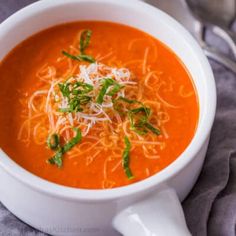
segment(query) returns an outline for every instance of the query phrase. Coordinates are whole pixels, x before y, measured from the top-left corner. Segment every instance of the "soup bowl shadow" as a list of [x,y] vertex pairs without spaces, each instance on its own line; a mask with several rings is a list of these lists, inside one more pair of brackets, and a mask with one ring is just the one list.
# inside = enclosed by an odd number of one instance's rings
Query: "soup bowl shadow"
[[110,236],[120,235],[118,232],[128,236],[163,235],[179,236],[190,235],[186,225],[180,202],[187,196],[197,179],[204,161],[216,108],[216,91],[214,77],[208,62],[201,49],[190,34],[177,22],[165,13],[145,3],[137,1],[115,0],[41,0],[21,10],[10,17],[0,25],[0,61],[19,43],[33,34],[42,30],[61,23],[85,20],[110,21],[131,26],[141,30],[158,39],[174,51],[188,70],[194,82],[199,100],[200,115],[197,130],[191,142],[182,154],[172,164],[153,176],[132,185],[106,190],[83,190],[58,185],[42,179],[30,173],[18,165],[0,149],[0,200],[12,213],[28,224],[42,231],[53,235]]

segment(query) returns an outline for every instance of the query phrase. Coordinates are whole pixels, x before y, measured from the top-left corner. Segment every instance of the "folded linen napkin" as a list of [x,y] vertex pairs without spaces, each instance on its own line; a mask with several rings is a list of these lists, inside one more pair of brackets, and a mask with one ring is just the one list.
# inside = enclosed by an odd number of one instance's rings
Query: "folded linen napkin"
[[194,236],[203,236],[207,235],[212,236],[235,236],[236,212],[236,151],[235,147],[236,139],[236,123],[235,119],[236,111],[236,75],[228,71],[219,65],[212,62],[218,93],[218,104],[216,116],[212,132],[209,146],[205,162],[200,176],[192,191],[183,203],[187,223],[191,231]]

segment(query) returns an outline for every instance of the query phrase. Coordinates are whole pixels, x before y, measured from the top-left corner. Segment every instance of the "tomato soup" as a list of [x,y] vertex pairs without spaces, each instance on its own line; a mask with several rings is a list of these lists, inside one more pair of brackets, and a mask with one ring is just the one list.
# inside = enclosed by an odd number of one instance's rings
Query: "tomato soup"
[[149,177],[159,172],[173,162],[187,147],[195,133],[198,122],[199,111],[197,94],[192,80],[188,72],[177,56],[161,42],[147,34],[131,27],[113,23],[92,21],[70,23],[56,26],[36,34],[18,45],[3,59],[0,65],[0,80],[1,84],[0,95],[0,147],[18,164],[35,175],[52,182],[71,187],[90,189],[107,189],[131,184]]

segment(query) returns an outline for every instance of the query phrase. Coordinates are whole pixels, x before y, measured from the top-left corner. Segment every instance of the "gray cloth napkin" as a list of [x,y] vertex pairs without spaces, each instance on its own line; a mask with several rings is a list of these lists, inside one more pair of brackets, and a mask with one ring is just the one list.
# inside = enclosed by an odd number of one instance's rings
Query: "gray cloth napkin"
[[[236,212],[236,75],[227,70],[221,66],[211,61],[217,85],[218,95],[218,105],[215,123],[212,132],[211,139],[205,162],[200,176],[192,191],[183,203],[183,206],[188,226],[194,236],[235,236]],[[44,234],[37,231],[22,222],[10,213],[5,207],[0,204],[0,236],[10,235],[13,236],[23,235],[31,236],[38,235],[43,236]],[[34,2],[34,0],[0,0],[0,22],[15,11],[30,3]],[[228,50],[216,38],[211,35],[209,37],[212,42],[218,43],[218,47]]]
[[198,180],[192,191],[183,203],[184,210],[188,226],[194,236],[203,236],[207,235],[212,236],[235,236],[236,210],[236,154],[235,150],[236,138],[236,122],[235,118],[236,114],[236,76],[215,63],[211,63],[214,71],[215,78],[217,83],[218,97],[218,104],[216,118],[213,128],[206,158],[202,171]]

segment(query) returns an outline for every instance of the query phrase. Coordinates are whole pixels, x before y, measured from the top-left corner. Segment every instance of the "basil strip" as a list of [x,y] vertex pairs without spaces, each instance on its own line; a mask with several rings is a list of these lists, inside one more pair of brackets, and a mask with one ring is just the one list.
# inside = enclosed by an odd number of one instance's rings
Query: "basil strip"
[[92,56],[88,55],[79,55],[76,57],[80,59],[80,61],[84,61],[88,62],[93,63],[96,61]]
[[145,127],[154,133],[154,134],[159,135],[161,134],[160,130],[151,125],[148,121],[146,124],[145,122]]
[[76,136],[73,138],[67,143],[63,146],[63,153],[64,153],[72,149],[76,144],[80,142],[82,138],[82,134],[79,128],[74,128],[74,131],[76,131]]
[[110,92],[107,93],[107,95],[112,96],[116,95],[123,87],[124,89],[124,86],[117,83],[113,86],[113,87]]
[[83,111],[81,105],[85,105],[91,101],[92,97],[87,95],[85,95],[93,90],[93,86],[89,84],[81,82],[75,82],[74,84],[65,82],[67,83],[60,83],[59,86],[60,90],[64,97],[66,97],[68,100],[68,107],[63,108],[59,108],[59,112],[74,112]]
[[48,161],[50,164],[57,165],[58,168],[61,168],[63,163],[63,154],[64,154],[68,151],[72,149],[75,145],[81,141],[82,137],[82,136],[81,132],[79,128],[73,128],[76,133],[75,137],[73,138],[67,143],[62,147],[59,147],[59,148],[56,153],[52,158],[48,159]]
[[58,111],[63,113],[72,112],[70,108],[59,108]]
[[119,104],[117,104],[119,100],[123,101],[131,105],[134,104],[139,104],[142,106],[135,108],[131,109],[126,112],[123,112],[123,114],[128,114],[128,115],[130,122],[131,130],[141,135],[144,135],[149,132],[147,131],[149,130],[155,134],[158,135],[160,135],[160,130],[156,128],[151,124],[148,121],[151,114],[151,109],[145,106],[143,103],[136,100],[131,100],[124,97],[120,97],[114,100],[113,101],[114,109],[118,111],[118,112],[122,114]]
[[91,56],[84,53],[85,50],[89,45],[92,33],[92,31],[90,30],[85,30],[81,33],[80,40],[80,55],[73,55],[65,51],[62,51],[62,54],[73,60],[82,61],[91,62],[89,63],[94,63],[96,60]]
[[131,100],[124,97],[121,97],[121,96],[116,100],[121,100],[129,104],[140,103],[139,101],[135,100]]
[[115,81],[111,78],[105,78],[102,83],[103,84],[99,94],[96,101],[98,104],[102,104],[103,102],[104,97],[109,87],[115,83]]
[[64,83],[59,83],[58,85],[61,92],[64,97],[69,97],[70,93],[70,88],[69,90],[70,83],[66,83],[62,84]]
[[92,56],[86,55],[73,55],[65,51],[62,51],[62,54],[67,57],[73,60],[82,61],[91,62],[89,63],[94,63],[96,61]]
[[57,165],[58,168],[61,168],[63,163],[62,156],[63,158],[63,153],[61,148],[59,148],[59,149],[56,153],[52,158],[48,159],[48,162],[53,165],[55,165],[53,164]]
[[[81,82],[76,82],[74,85],[72,92],[72,94],[76,95],[77,94],[85,94],[91,92],[93,90],[93,86],[89,84]],[[84,90],[79,89],[81,86],[83,89]]]
[[134,114],[141,113],[139,112],[144,112],[146,117],[148,118],[149,117],[151,112],[150,108],[147,108],[147,107],[143,105],[142,107],[136,108],[129,111],[132,112]]
[[57,148],[59,144],[59,138],[58,134],[53,134],[49,136],[48,135],[47,143],[48,147],[53,150],[57,149]]
[[128,178],[129,179],[133,179],[134,177],[131,171],[129,166],[130,158],[130,154],[131,144],[127,136],[125,136],[124,141],[126,146],[123,152],[122,159],[123,157],[123,163],[122,161],[124,171],[126,175]]
[[74,60],[81,61],[81,60],[78,56],[74,55],[71,54],[65,51],[62,51],[62,54],[67,57]]
[[90,30],[85,30],[81,33],[80,42],[80,50],[81,54],[84,54],[84,51],[88,46],[89,45],[92,33],[92,31]]

